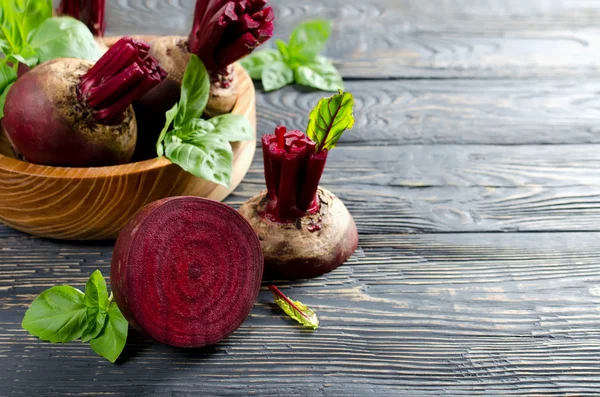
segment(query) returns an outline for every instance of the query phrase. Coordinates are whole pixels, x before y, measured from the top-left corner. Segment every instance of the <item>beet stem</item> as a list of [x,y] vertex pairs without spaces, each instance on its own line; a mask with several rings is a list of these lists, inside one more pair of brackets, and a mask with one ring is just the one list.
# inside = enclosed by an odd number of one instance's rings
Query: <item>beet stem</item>
[[103,37],[106,29],[105,12],[105,0],[62,0],[59,5],[57,10],[58,14],[70,16],[83,22],[90,30],[94,36]]
[[267,188],[267,197],[269,201],[264,212],[270,220],[283,223],[289,223],[305,215],[316,212],[320,209],[317,197],[318,186],[324,169],[327,156],[327,150],[315,154],[316,144],[300,131],[288,131],[284,126],[278,126],[273,134],[265,134],[261,139],[263,151],[265,180]]
[[163,80],[167,75],[154,58],[148,56],[149,44],[141,40],[124,37],[117,42],[87,73],[82,76],[77,88],[79,101],[84,103],[91,109],[93,118],[100,123],[109,125],[121,123],[124,118],[124,112],[130,104],[140,98],[147,92]]
[[248,55],[256,48],[273,36],[274,13],[271,7],[264,8],[268,0],[197,0],[192,27],[189,35],[188,42],[190,52],[197,55],[204,63],[212,75],[225,75],[227,66]]
[[310,318],[301,310],[297,307],[293,301],[292,301],[284,294],[274,285],[269,285],[267,288],[277,297],[281,298],[305,318],[310,320]]

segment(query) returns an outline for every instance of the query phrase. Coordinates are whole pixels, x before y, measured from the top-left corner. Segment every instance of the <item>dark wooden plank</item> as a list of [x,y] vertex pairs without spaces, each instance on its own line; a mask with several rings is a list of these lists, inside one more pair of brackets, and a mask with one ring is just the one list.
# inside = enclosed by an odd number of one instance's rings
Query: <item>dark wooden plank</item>
[[[382,187],[402,187],[419,188],[437,186],[474,187],[547,187],[600,186],[600,145],[528,145],[506,146],[478,145],[435,145],[371,146],[340,145],[329,153],[327,168],[322,180],[324,185],[335,185],[355,188],[373,186],[373,190]],[[255,158],[245,182],[262,185],[262,155]]]
[[[346,89],[354,94],[357,102],[355,114],[357,121],[353,130],[346,133],[342,139],[343,144],[387,145],[392,144],[515,144],[600,143],[600,132],[597,94],[600,90],[600,81],[562,80],[535,80],[531,81],[509,80],[411,80],[407,81],[354,81],[346,83]],[[291,86],[279,91],[257,96],[258,128],[260,133],[272,133],[276,125],[284,122],[289,127],[305,131],[309,112],[326,93],[300,90]]]
[[279,283],[289,294],[318,310],[323,326],[313,334],[297,327],[273,306],[270,294],[263,289],[248,321],[233,335],[215,347],[199,350],[178,350],[154,343],[134,334],[119,365],[112,365],[94,355],[88,347],[79,343],[56,345],[39,342],[20,329],[19,323],[29,302],[38,292],[58,282],[82,286],[87,275],[97,267],[107,274],[111,249],[109,245],[55,243],[18,235],[0,239],[0,310],[0,382],[5,395],[58,395],[82,391],[123,396],[254,395],[319,396],[514,395],[532,396],[593,395],[600,392],[600,318],[597,314],[600,303],[600,267],[597,249],[600,233],[536,234],[534,239],[526,234],[463,234],[362,236],[360,248],[347,265],[326,276],[305,282]]
[[[322,2],[314,0],[299,5],[295,0],[274,3],[279,19],[276,33],[277,37],[285,38],[296,23],[313,17],[327,17],[332,19],[336,26],[327,54],[336,60],[343,75],[348,78],[451,77],[546,77],[560,75],[579,77],[600,75],[596,54],[600,51],[600,36],[594,24],[600,12],[598,7],[589,2],[580,3],[545,2],[537,6],[520,5],[518,1],[506,5],[499,1],[474,2],[446,1],[440,6],[439,2],[413,0],[405,3],[394,0],[380,0],[368,3],[360,0]],[[109,2],[108,15],[108,30],[113,33],[147,33],[188,34],[194,1],[151,2],[140,0]]]

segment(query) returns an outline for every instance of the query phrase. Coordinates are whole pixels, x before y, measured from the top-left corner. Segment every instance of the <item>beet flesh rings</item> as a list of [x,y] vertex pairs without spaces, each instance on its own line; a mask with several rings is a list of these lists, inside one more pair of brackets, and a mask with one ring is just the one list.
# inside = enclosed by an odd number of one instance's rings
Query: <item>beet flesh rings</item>
[[153,202],[138,212],[122,231],[117,241],[113,255],[111,271],[111,284],[117,304],[131,325],[160,342],[179,347],[199,347],[216,343],[237,329],[249,314],[259,292],[263,270],[263,256],[258,238],[246,220],[233,209],[222,203],[195,197],[174,197]]

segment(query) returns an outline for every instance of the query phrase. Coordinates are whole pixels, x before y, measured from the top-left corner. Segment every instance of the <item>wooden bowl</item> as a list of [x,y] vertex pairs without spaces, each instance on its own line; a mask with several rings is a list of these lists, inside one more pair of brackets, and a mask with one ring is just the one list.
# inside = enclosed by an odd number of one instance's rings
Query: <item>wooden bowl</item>
[[[14,158],[8,141],[3,134],[0,143],[0,221],[15,229],[41,237],[74,240],[97,240],[114,239],[125,224],[139,209],[148,203],[168,196],[194,195],[221,201],[237,187],[247,172],[254,156],[257,140],[232,143],[234,158],[232,180],[228,188],[193,176],[163,157],[117,166],[90,168],[70,168],[43,166],[24,162]],[[246,72],[240,65],[235,65],[235,72],[239,81],[237,102],[232,113],[246,115],[253,125],[254,137],[256,139],[256,106],[254,85]]]

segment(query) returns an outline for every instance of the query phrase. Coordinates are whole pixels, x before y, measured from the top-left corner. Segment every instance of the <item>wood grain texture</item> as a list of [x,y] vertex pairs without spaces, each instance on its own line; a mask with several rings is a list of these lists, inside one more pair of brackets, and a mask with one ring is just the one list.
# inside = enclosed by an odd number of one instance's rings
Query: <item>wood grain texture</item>
[[[435,77],[518,78],[567,76],[580,77],[600,76],[600,34],[596,22],[600,13],[598,5],[588,1],[560,1],[528,2],[493,0],[476,1],[446,0],[411,1],[379,0],[366,2],[337,0],[324,2],[315,0],[299,3],[295,0],[272,1],[280,21],[276,25],[276,37],[286,39],[294,26],[303,20],[326,17],[334,21],[335,29],[326,54],[333,58],[345,78],[402,78]],[[187,35],[191,26],[194,0],[164,1],[126,0],[117,2],[110,2],[107,10],[108,30],[111,34],[141,33],[150,34],[155,33]]]
[[[253,141],[236,142],[232,144],[234,155],[233,171],[230,186],[226,187],[193,176],[163,157],[119,166],[91,168],[64,168],[35,165],[0,155],[0,221],[16,229],[43,237],[73,240],[93,240],[114,239],[125,224],[138,210],[148,203],[164,197],[184,195],[202,196],[220,201],[229,195],[242,180],[251,164],[256,146]],[[255,129],[256,121],[256,104],[254,87],[246,72],[239,65],[236,70],[239,87],[239,97],[233,113],[246,115]]]
[[58,282],[82,286],[88,274],[98,267],[107,274],[112,249],[109,245],[60,244],[18,235],[0,239],[1,340],[11,343],[0,343],[0,381],[6,394],[25,395],[75,393],[84,385],[86,393],[107,393],[118,396],[189,396],[206,393],[211,395],[354,396],[508,395],[539,396],[590,395],[600,392],[600,362],[596,359],[600,351],[600,270],[597,250],[599,233],[536,234],[535,240],[526,234],[478,234],[476,239],[467,234],[363,236],[359,250],[348,263],[328,275],[312,280],[278,284],[284,291],[318,311],[322,327],[315,332],[304,331],[274,306],[271,294],[264,288],[249,318],[238,331],[217,346],[200,350],[173,349],[133,334],[118,365],[108,364],[80,342],[54,345],[36,341],[18,326],[28,304],[40,291]]
[[[344,145],[357,144],[373,146],[397,144],[567,144],[600,143],[599,108],[600,81],[596,80],[492,80],[483,82],[476,80],[451,80],[358,81],[346,82],[346,89],[354,95],[358,104],[355,111],[356,122],[354,129],[344,134],[340,142]],[[278,91],[257,96],[258,134],[272,133],[275,127],[285,121],[288,127],[304,131],[308,123],[308,115],[319,99],[330,94],[288,87]]]

